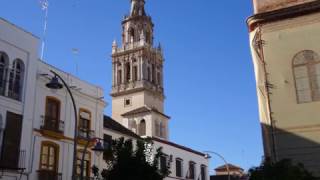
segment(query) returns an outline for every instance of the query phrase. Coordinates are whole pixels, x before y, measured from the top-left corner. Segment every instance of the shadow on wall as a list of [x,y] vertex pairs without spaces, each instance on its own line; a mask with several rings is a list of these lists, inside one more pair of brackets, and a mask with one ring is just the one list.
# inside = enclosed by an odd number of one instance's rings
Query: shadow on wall
[[[268,125],[262,124],[262,129],[264,141],[264,146],[266,157],[269,154],[271,154],[272,159],[280,160],[285,159],[292,159],[296,163],[302,163],[305,167],[307,169],[311,172],[316,176],[320,177],[320,135],[320,130],[315,128],[304,128],[295,129],[294,132],[291,132],[277,128],[272,128]],[[319,142],[315,142],[313,139],[317,139]]]

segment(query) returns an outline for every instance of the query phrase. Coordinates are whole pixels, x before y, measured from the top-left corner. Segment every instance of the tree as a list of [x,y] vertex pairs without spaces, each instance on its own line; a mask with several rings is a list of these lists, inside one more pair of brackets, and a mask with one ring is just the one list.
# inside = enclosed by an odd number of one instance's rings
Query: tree
[[266,159],[262,164],[262,165],[258,167],[252,168],[249,171],[250,180],[314,180],[318,179],[314,177],[311,173],[306,170],[302,164],[293,164],[291,160],[285,159],[275,163],[272,163],[270,159]]
[[161,148],[154,151],[154,147],[152,141],[148,140],[137,140],[135,148],[133,145],[132,140],[126,140],[123,138],[113,141],[112,146],[108,151],[106,151],[108,159],[106,160],[107,164],[107,168],[103,170],[101,174],[104,179],[109,180],[162,180],[170,174],[170,160],[167,164],[166,169],[159,170],[159,159],[163,154]]

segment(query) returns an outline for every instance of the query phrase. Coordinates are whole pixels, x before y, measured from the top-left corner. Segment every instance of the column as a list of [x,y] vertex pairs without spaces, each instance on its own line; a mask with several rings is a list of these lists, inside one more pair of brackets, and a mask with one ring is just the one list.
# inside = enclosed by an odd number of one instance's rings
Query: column
[[115,67],[115,62],[113,62],[112,65],[112,86],[114,87],[116,83],[115,78],[115,72],[116,74]]
[[138,57],[138,62],[137,67],[138,71],[137,69],[138,73],[137,71],[138,75],[137,80],[140,81],[141,79],[141,60],[142,62],[141,57]]
[[140,62],[140,74],[141,72],[140,76],[141,80],[144,80],[145,79],[144,74],[144,67],[143,62],[143,58],[141,55]]
[[116,86],[120,85],[118,83],[118,62],[116,62],[115,65],[114,70],[114,74],[113,72],[114,76],[114,78],[115,84],[114,82],[115,86]]
[[131,58],[130,61],[130,82],[133,82],[133,58]]
[[125,64],[124,60],[122,60],[121,65],[122,72],[121,70],[122,76],[121,83],[124,84],[125,82],[125,66],[124,68]]

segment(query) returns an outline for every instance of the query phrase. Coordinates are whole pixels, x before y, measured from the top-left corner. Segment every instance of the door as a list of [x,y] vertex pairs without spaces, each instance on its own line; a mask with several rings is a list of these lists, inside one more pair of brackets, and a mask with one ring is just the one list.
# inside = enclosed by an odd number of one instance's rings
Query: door
[[2,143],[1,164],[2,168],[15,169],[19,168],[20,145],[21,136],[22,124],[22,116],[20,115],[9,112],[7,112],[6,125],[6,127],[4,131],[3,143]]

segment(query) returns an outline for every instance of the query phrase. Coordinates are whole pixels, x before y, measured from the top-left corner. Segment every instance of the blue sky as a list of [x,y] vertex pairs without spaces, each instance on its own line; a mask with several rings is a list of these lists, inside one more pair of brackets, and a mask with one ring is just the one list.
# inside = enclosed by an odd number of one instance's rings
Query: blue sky
[[[198,150],[212,150],[220,153],[231,163],[247,168],[259,164],[262,156],[262,144],[258,113],[253,67],[250,54],[247,30],[245,20],[253,12],[250,0],[243,1],[187,0],[147,0],[147,13],[151,15],[155,24],[155,41],[161,43],[164,49],[165,60],[165,89],[166,97],[165,112],[172,117],[170,124],[170,136],[171,140]],[[114,39],[120,41],[122,16],[129,12],[129,0],[50,0],[49,19],[45,57],[47,62],[63,70],[77,75],[82,79],[98,85],[104,88],[107,102],[111,100],[109,94],[111,87],[111,44]],[[38,0],[2,0],[0,16],[23,28],[39,37],[42,37],[44,14],[40,7]],[[211,169],[224,163],[214,155],[211,162]],[[79,49],[79,55],[72,55],[72,48]],[[112,108],[108,106],[105,111],[109,116]],[[76,73],[76,62],[77,62],[80,70]]]

